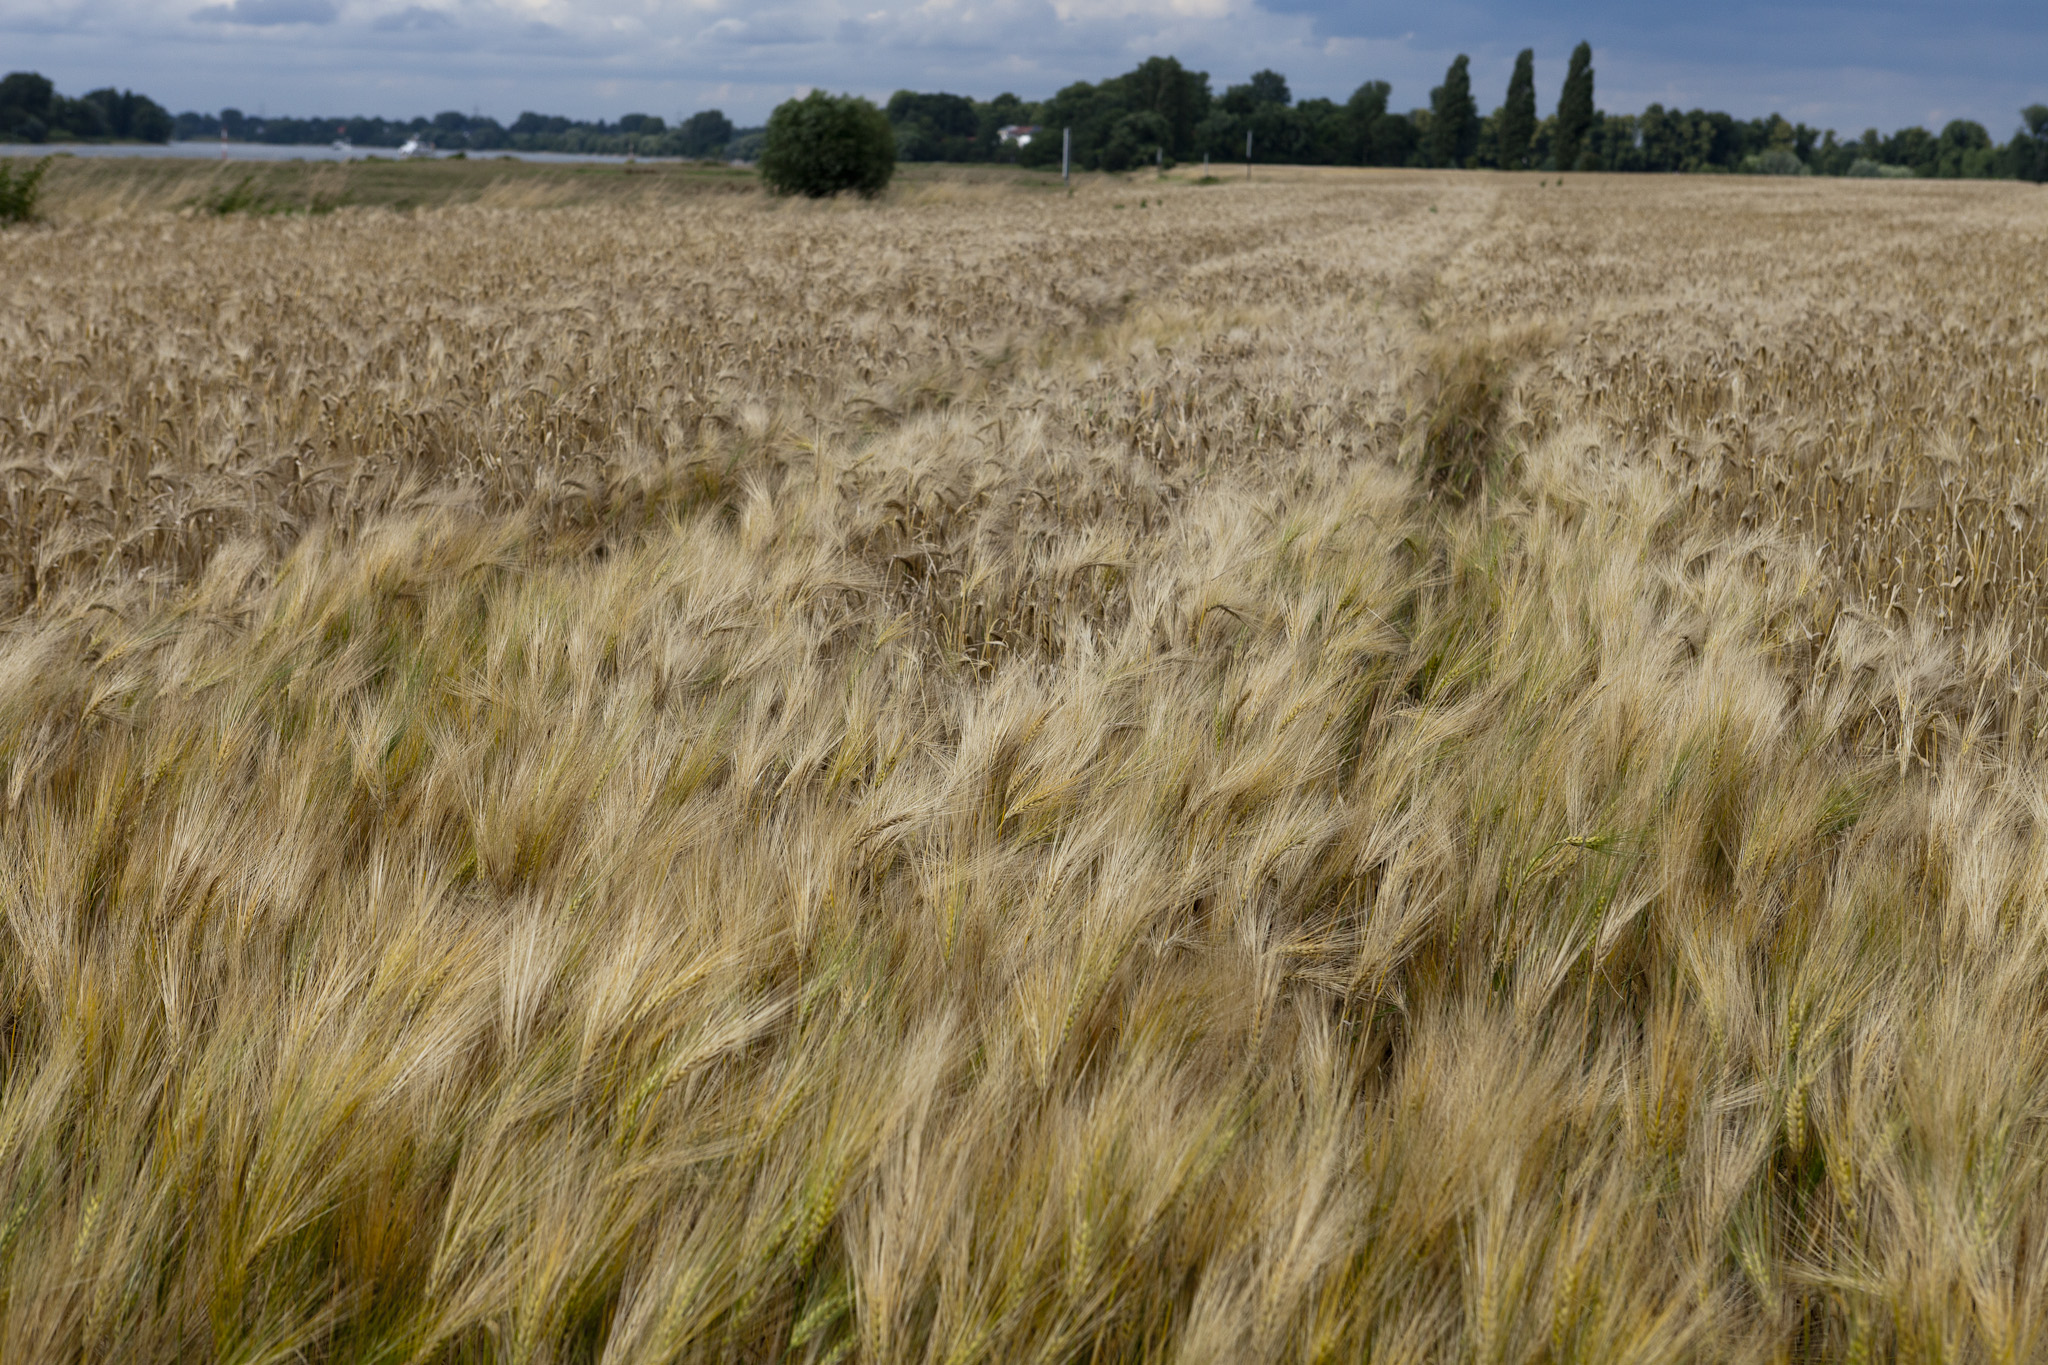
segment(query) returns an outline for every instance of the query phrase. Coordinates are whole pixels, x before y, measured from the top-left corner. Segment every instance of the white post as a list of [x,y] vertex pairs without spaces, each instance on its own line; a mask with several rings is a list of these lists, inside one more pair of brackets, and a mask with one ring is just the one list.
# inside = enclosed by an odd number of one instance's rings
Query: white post
[[1253,132],[1249,127],[1247,131],[1246,150],[1247,180],[1251,178],[1251,166],[1253,151]]
[[1070,167],[1071,129],[1066,127],[1063,131],[1062,166],[1062,176],[1063,184],[1070,184]]

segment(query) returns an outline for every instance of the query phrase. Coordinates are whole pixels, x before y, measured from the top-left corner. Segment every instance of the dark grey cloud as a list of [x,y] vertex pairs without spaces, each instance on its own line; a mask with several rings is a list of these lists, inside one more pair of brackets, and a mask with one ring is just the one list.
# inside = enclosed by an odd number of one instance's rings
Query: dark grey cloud
[[2034,47],[2018,55],[2038,63],[2043,55],[2037,41],[2048,34],[2048,9],[2034,0],[1965,0],[1939,5],[1920,0],[1868,0],[1862,3],[1771,3],[1767,0],[1731,0],[1715,5],[1644,4],[1636,0],[1535,0],[1531,3],[1506,3],[1502,0],[1445,0],[1427,7],[1367,0],[1263,0],[1266,11],[1310,18],[1318,34],[1344,36],[1411,34],[1428,44],[1452,46],[1483,41],[1516,48],[1536,39],[1571,35],[1599,46],[1628,46],[1638,43],[1712,61],[1769,62],[1788,55],[1787,44],[1823,61],[1918,60],[1928,47],[1981,51],[1987,42]]
[[1900,122],[1924,120],[1946,110],[1974,109],[1989,120],[1996,106],[2048,90],[2048,5],[2038,0],[1867,0],[1854,4],[1729,0],[1713,5],[1674,5],[1625,0],[1446,0],[1424,7],[1373,0],[1260,0],[1265,11],[1306,20],[1319,38],[1404,36],[1420,49],[1471,52],[1476,86],[1505,81],[1515,51],[1527,45],[1537,50],[1539,87],[1560,83],[1570,48],[1583,38],[1594,45],[1602,106],[1617,110],[1639,109],[1647,100],[1724,108],[1742,115],[1799,107],[1822,117]]
[[208,6],[194,12],[191,17],[197,22],[263,27],[309,24],[322,25],[334,23],[338,16],[337,6],[329,0],[232,0],[231,3]]

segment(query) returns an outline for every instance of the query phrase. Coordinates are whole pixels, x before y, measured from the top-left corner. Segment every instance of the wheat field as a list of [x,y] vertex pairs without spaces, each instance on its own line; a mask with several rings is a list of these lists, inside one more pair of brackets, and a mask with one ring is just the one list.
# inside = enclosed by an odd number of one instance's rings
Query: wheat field
[[550,207],[482,198],[428,211],[213,215],[96,189],[0,243],[0,1361],[228,1362],[2019,1361],[2048,1357],[2048,636],[2038,619],[2048,554],[2048,193],[2002,184],[1268,172],[1254,183],[1092,179],[1069,196],[1000,183],[919,182],[875,204],[787,203],[747,194]]

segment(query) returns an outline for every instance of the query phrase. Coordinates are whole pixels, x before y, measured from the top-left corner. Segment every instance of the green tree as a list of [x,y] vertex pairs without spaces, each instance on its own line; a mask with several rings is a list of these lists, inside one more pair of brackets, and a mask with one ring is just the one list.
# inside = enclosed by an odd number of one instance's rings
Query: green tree
[[885,111],[895,133],[898,158],[905,161],[970,161],[986,159],[986,152],[981,144],[981,128],[974,101],[968,97],[944,93],[919,93],[901,89],[891,96]]
[[1036,123],[1036,106],[1030,105],[1011,92],[1005,92],[988,101],[977,103],[978,132],[982,144],[988,148],[992,158],[1014,155],[1014,149],[1000,142],[999,130],[1006,126]]
[[1243,156],[1247,132],[1255,137],[1255,158],[1263,162],[1292,162],[1315,159],[1313,150],[1323,131],[1311,126],[1319,120],[1312,116],[1306,123],[1292,106],[1292,94],[1283,75],[1270,69],[1256,72],[1247,83],[1230,86],[1214,101],[1209,113],[1198,127],[1193,150],[1226,160]]
[[1292,104],[1292,95],[1284,74],[1270,69],[1264,69],[1254,74],[1246,85],[1230,87],[1226,93],[1226,101],[1230,103],[1233,112],[1250,112],[1261,106],[1288,106]]
[[13,72],[0,79],[0,135],[33,143],[43,141],[53,121],[54,85],[49,79],[33,72]]
[[816,89],[802,99],[792,99],[774,108],[767,125],[759,171],[764,182],[776,193],[826,197],[848,190],[870,198],[886,187],[895,170],[895,140],[887,116],[869,101],[851,94],[834,97]]
[[1422,134],[1416,115],[1426,120],[1428,111],[1422,110],[1410,114],[1390,113],[1378,121],[1374,128],[1371,164],[1382,166],[1406,166],[1416,159]]
[[53,99],[51,125],[77,139],[89,141],[105,139],[111,135],[112,131],[99,104],[91,100],[71,98],[60,95]]
[[1670,172],[1684,169],[1686,125],[1683,116],[1667,112],[1661,104],[1652,102],[1639,120],[1643,169],[1654,172]]
[[1116,83],[1112,80],[1098,85],[1080,81],[1063,88],[1044,104],[1040,121],[1046,130],[1019,151],[1018,161],[1023,165],[1057,167],[1062,159],[1062,129],[1071,130],[1073,161],[1077,169],[1098,169],[1101,150],[1109,142],[1114,126],[1124,113]]
[[1099,165],[1104,170],[1121,171],[1153,162],[1156,154],[1169,153],[1172,131],[1165,117],[1149,109],[1141,109],[1121,116],[1110,130],[1110,136],[1100,152]]
[[114,138],[153,142],[168,142],[172,129],[172,119],[169,113],[149,98],[131,91],[108,87],[86,93],[79,102],[95,105],[108,134]]
[[1119,79],[1131,114],[1150,113],[1163,120],[1164,133],[1147,134],[1163,145],[1168,157],[1185,156],[1195,146],[1195,129],[1208,113],[1211,99],[1208,73],[1187,71],[1174,57],[1153,56]]
[[1297,160],[1305,164],[1332,165],[1353,163],[1350,121],[1347,108],[1325,98],[1310,98],[1298,102],[1290,112],[1295,126]]
[[1594,120],[1594,76],[1590,44],[1582,41],[1573,51],[1558,107],[1553,143],[1555,169],[1570,170],[1577,168],[1585,137]]
[[1211,122],[1208,74],[1184,70],[1174,58],[1153,57],[1131,71],[1095,84],[1079,81],[1060,90],[1029,120],[1050,130],[1018,151],[1019,164],[1053,166],[1060,164],[1062,128],[1071,130],[1074,165],[1087,169],[1112,169],[1150,159],[1162,148],[1167,158],[1199,153]]
[[1385,164],[1375,159],[1375,139],[1378,126],[1386,117],[1391,87],[1387,81],[1369,81],[1362,84],[1351,96],[1345,107],[1345,115],[1351,160],[1364,165]]
[[1880,160],[1885,164],[1909,167],[1916,176],[1933,177],[1938,165],[1940,146],[1933,134],[1918,126],[1910,126],[1899,130],[1884,140]]
[[709,109],[692,114],[679,128],[680,155],[691,157],[711,157],[721,154],[731,141],[734,133],[734,125],[719,109]]
[[1460,53],[1448,69],[1444,84],[1431,91],[1430,156],[1435,165],[1463,168],[1478,148],[1479,116],[1471,91],[1469,73],[1469,57]]
[[1945,126],[1940,136],[1935,175],[1941,178],[1985,178],[1991,174],[1995,158],[1995,148],[1988,132],[1981,124],[1967,120],[1954,120]]
[[1524,49],[1517,57],[1498,127],[1498,154],[1500,167],[1512,170],[1525,169],[1536,128],[1537,110],[1533,73],[1533,49]]
[[2025,127],[2024,133],[2015,137],[2014,142],[2019,164],[2015,168],[2018,177],[2038,183],[2048,183],[2048,105],[2035,104],[2021,111]]

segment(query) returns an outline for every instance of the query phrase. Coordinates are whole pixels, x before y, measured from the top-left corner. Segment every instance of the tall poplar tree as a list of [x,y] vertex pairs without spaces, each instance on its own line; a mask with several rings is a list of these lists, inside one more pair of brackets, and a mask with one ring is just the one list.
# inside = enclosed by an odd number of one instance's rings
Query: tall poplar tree
[[1526,167],[1536,128],[1536,100],[1533,75],[1533,49],[1524,49],[1517,57],[1498,127],[1499,160],[1502,169],[1519,170]]
[[1431,91],[1430,155],[1433,163],[1440,166],[1463,167],[1478,148],[1479,118],[1476,103],[1471,93],[1468,56],[1459,54],[1447,71],[1445,83]]
[[1557,111],[1554,139],[1556,169],[1570,170],[1576,167],[1584,139],[1592,124],[1594,116],[1594,77],[1590,44],[1582,41],[1573,51]]

